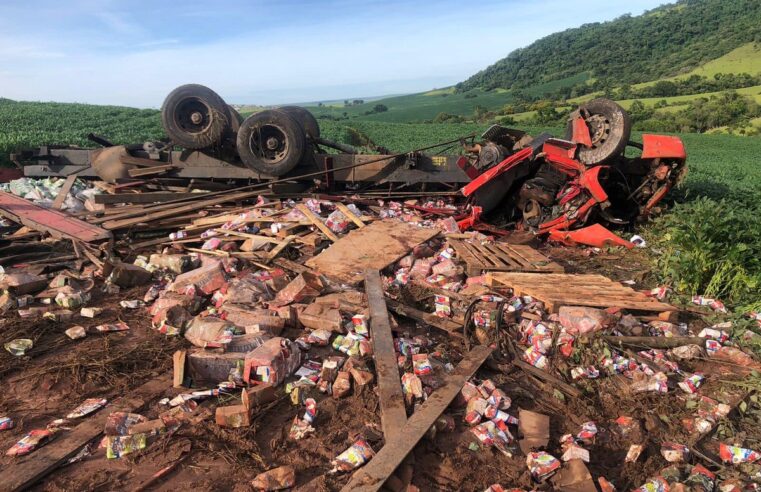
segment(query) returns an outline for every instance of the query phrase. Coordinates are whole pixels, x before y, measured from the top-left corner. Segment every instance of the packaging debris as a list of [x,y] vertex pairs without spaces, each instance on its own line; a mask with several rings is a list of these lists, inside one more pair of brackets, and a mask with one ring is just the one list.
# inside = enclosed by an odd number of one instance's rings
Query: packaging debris
[[291,466],[282,466],[259,474],[251,483],[252,488],[257,491],[274,491],[287,489],[295,486],[296,482],[296,476],[295,469]]
[[[129,217],[131,208],[111,207],[113,197],[156,192],[151,183],[129,185],[141,193],[119,191],[121,184],[104,194],[105,212],[83,216],[117,232],[114,244],[75,244],[69,260],[31,266],[27,274],[8,261],[0,279],[0,311],[30,326],[46,318],[63,325],[44,324],[56,334],[75,339],[131,330],[125,335],[60,344],[68,350],[92,350],[101,340],[111,352],[86,354],[117,365],[125,383],[166,370],[156,359],[177,352],[173,387],[145,400],[138,413],[113,412],[107,417],[102,445],[108,458],[124,457],[165,439],[161,452],[174,459],[172,445],[187,437],[177,427],[209,420],[193,430],[193,438],[241,457],[267,445],[273,460],[256,463],[259,474],[250,484],[259,491],[295,488],[297,468],[322,488],[333,488],[341,478],[321,475],[374,469],[374,448],[385,457],[393,434],[373,418],[381,376],[372,359],[377,318],[370,318],[366,294],[355,279],[365,273],[362,259],[315,263],[314,258],[335,249],[341,240],[380,223],[385,229],[371,243],[381,257],[387,242],[419,232],[422,239],[402,247],[379,269],[388,310],[393,345],[386,350],[396,363],[407,419],[427,416],[425,436],[437,452],[437,470],[457,456],[451,479],[441,480],[426,459],[409,471],[415,482],[445,489],[483,460],[497,476],[477,477],[464,488],[517,491],[497,484],[530,475],[537,488],[565,490],[615,490],[613,484],[649,490],[680,490],[678,483],[700,490],[749,490],[738,472],[761,461],[751,438],[743,434],[705,440],[719,445],[719,457],[735,475],[722,481],[697,463],[705,460],[695,440],[716,430],[723,419],[743,419],[735,394],[716,383],[759,366],[750,346],[758,336],[755,318],[733,316],[729,326],[722,301],[698,296],[692,301],[711,310],[673,311],[658,302],[684,294],[672,286],[654,286],[631,270],[617,276],[639,289],[617,305],[591,285],[586,299],[563,303],[496,281],[502,275],[541,275],[555,248],[531,247],[491,226],[472,231],[478,212],[446,196],[423,197],[367,195],[362,188],[331,198],[285,199],[274,191],[230,200],[224,190],[204,194],[215,204],[199,206],[194,197],[157,207],[130,205],[143,213]],[[32,431],[7,454],[23,455],[98,413],[115,395],[113,386],[95,387],[102,398],[88,398],[43,429]],[[457,398],[450,409],[430,416],[467,346],[493,346],[494,358],[466,383],[448,394]],[[526,273],[473,264],[462,243],[495,261],[516,250],[538,255]],[[52,352],[47,334],[13,330],[5,349],[20,355]],[[23,424],[26,411],[0,419],[0,430]],[[644,479],[632,484],[607,463],[624,458],[626,476]],[[580,254],[603,262],[606,251],[590,249]],[[344,452],[320,465],[314,460],[349,446]],[[56,385],[43,376],[41,386],[54,395]],[[308,449],[319,449],[306,464],[300,456]],[[546,276],[544,283],[563,287],[562,282]],[[105,379],[88,372],[88,383]],[[124,364],[120,354],[139,359]],[[658,465],[658,476],[643,482]],[[144,329],[143,316],[156,331]],[[575,269],[588,269],[574,258]],[[431,452],[421,445],[414,454]]]

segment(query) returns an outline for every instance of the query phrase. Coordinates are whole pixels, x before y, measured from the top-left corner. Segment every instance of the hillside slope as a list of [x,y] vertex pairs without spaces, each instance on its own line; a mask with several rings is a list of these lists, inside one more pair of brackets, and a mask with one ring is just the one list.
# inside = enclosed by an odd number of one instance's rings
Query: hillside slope
[[612,77],[619,84],[634,84],[685,73],[711,60],[717,59],[744,44],[761,40],[761,3],[757,0],[681,0],[674,4],[663,6],[636,17],[623,16],[611,22],[589,24],[550,35],[512,53],[458,85],[459,90],[506,88],[521,89],[568,78],[586,72],[596,79]]

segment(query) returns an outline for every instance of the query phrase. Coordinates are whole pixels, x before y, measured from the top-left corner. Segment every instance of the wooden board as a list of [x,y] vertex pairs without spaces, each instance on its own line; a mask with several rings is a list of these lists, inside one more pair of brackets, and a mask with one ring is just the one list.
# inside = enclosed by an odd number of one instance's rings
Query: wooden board
[[373,492],[381,489],[387,479],[404,459],[415,447],[420,440],[449,405],[460,391],[467,380],[471,378],[491,353],[493,349],[486,346],[476,346],[468,353],[458,365],[455,370],[444,378],[445,385],[434,391],[428,398],[407,421],[403,428],[399,430],[396,438],[386,441],[384,446],[371,460],[367,465],[357,471],[349,482],[340,491],[345,492]]
[[500,285],[512,288],[516,295],[528,295],[544,302],[546,309],[551,312],[557,312],[561,306],[586,306],[602,308],[616,307],[630,310],[659,312],[668,311],[677,311],[677,308],[658,301],[621,283],[615,282],[605,276],[593,274],[509,273],[494,272],[487,274],[487,284],[491,286]]
[[381,279],[379,271],[368,269],[365,274],[365,290],[367,294],[370,313],[370,331],[373,348],[373,353],[378,381],[378,389],[381,414],[381,423],[385,441],[397,438],[402,427],[407,421],[405,406],[398,366],[398,361],[394,348],[394,343]]
[[449,244],[456,250],[459,259],[463,260],[467,266],[467,275],[476,276],[488,271],[543,272],[562,273],[565,269],[530,246],[509,244],[504,242],[492,243],[469,242],[457,239],[448,239]]
[[0,484],[0,492],[18,491],[27,489],[54,471],[66,461],[77,453],[82,447],[102,434],[107,417],[113,412],[119,411],[130,412],[136,412],[152,400],[164,393],[173,380],[168,374],[157,379],[152,380],[134,390],[128,395],[112,402],[92,416],[85,417],[81,423],[69,431],[64,431],[51,442],[29,455],[14,460],[3,467],[4,477]]
[[57,210],[61,209],[66,198],[70,192],[73,185],[77,178],[77,174],[74,174],[67,176],[67,177],[63,185],[59,191],[55,199],[51,208]]
[[295,207],[303,214],[329,239],[333,242],[337,242],[339,239],[327,226],[324,222],[305,205],[304,204],[300,204]]
[[158,203],[173,200],[192,197],[199,193],[179,192],[147,192],[143,193],[100,194],[93,195],[93,203],[100,204],[136,203],[142,204],[151,203]]
[[463,325],[451,319],[439,317],[432,313],[427,313],[393,300],[387,300],[388,308],[400,316],[404,316],[427,324],[447,332],[451,337],[459,338],[463,337],[462,331]]
[[439,235],[440,229],[424,228],[393,220],[381,220],[372,223],[363,228],[351,231],[320,254],[307,261],[305,265],[331,278],[350,285],[357,285],[363,280],[365,269],[381,270],[398,260],[411,251],[415,246]]
[[63,239],[80,240],[86,242],[105,240],[112,237],[110,232],[73,217],[61,211],[44,208],[32,202],[8,193],[0,192],[0,215],[36,231],[49,233],[53,237],[57,239]]

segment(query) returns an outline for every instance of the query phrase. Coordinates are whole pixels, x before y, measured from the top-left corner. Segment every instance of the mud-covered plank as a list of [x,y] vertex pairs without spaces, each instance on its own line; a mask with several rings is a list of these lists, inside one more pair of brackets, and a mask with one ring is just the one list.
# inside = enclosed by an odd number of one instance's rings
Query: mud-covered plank
[[97,438],[103,431],[106,420],[109,414],[116,411],[135,412],[155,398],[161,395],[172,383],[172,378],[169,374],[150,381],[134,390],[127,396],[118,399],[112,402],[93,416],[85,418],[83,422],[69,431],[65,431],[50,443],[38,450],[5,466],[3,470],[4,478],[0,483],[0,492],[7,492],[25,490],[46,477],[79,451],[83,446]]
[[355,473],[351,480],[342,488],[342,492],[373,492],[381,489],[387,479],[415,446],[454,399],[468,379],[472,377],[478,369],[492,352],[492,348],[485,346],[477,346],[466,355],[453,372],[445,377],[445,385],[435,391],[431,395],[408,420],[395,439],[387,440],[384,446],[366,466]]
[[365,274],[365,290],[367,295],[370,312],[370,329],[373,348],[373,354],[378,380],[379,399],[381,412],[381,423],[385,441],[398,437],[398,432],[406,422],[407,418],[399,373],[397,357],[394,348],[394,343],[379,270],[368,269]]

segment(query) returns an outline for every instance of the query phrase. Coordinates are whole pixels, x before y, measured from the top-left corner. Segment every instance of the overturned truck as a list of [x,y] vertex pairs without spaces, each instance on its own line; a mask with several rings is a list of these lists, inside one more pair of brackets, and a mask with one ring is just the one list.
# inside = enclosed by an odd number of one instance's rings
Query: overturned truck
[[[10,155],[12,160],[24,168],[26,176],[65,176],[74,173],[81,177],[97,177],[108,182],[193,180],[266,183],[294,192],[358,193],[375,191],[390,196],[418,192],[455,194],[464,208],[457,218],[460,229],[480,227],[484,220],[565,240],[603,244],[616,239],[601,224],[628,225],[653,213],[663,198],[686,175],[686,151],[678,137],[644,134],[642,144],[631,142],[631,122],[624,108],[607,99],[593,99],[571,113],[563,139],[546,133],[533,137],[519,130],[493,125],[477,139],[472,135],[402,153],[361,154],[353,147],[321,138],[318,121],[304,108],[289,106],[257,112],[244,119],[212,89],[192,84],[179,87],[168,95],[160,112],[167,139],[131,145],[113,145],[105,138],[90,134],[89,138],[102,148],[42,147]],[[462,151],[452,155],[429,155],[423,151],[458,143]]]

